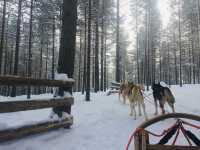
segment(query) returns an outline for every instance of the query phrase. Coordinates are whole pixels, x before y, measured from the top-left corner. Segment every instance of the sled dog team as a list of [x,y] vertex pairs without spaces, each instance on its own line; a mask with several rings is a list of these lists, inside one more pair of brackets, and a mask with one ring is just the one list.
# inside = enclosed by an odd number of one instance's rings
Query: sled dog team
[[[144,86],[142,85],[137,85],[130,82],[125,81],[120,84],[119,95],[119,100],[122,95],[124,105],[126,103],[126,99],[130,100],[129,101],[130,107],[130,115],[132,116],[134,112],[134,118],[136,119],[137,114],[136,111],[136,106],[138,106],[138,112],[140,117],[142,115],[141,111],[141,107],[142,107],[143,113],[146,120],[148,119],[147,116],[146,110],[145,109],[144,96],[143,94],[144,90]],[[175,112],[174,103],[175,103],[175,99],[172,93],[168,87],[166,87],[162,86],[159,82],[158,84],[154,83],[153,83],[152,87],[153,93],[154,102],[155,106],[155,115],[159,114],[158,113],[158,102],[163,114],[165,114],[165,111],[164,106],[167,101],[168,104],[172,110],[172,112]]]

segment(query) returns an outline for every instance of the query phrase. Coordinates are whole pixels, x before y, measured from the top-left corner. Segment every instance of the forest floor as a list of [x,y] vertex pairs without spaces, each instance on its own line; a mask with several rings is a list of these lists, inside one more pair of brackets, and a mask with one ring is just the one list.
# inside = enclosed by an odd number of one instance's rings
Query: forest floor
[[[124,150],[130,135],[144,120],[144,116],[138,117],[136,121],[129,114],[130,109],[128,104],[124,105],[121,101],[118,100],[118,95],[116,94],[110,96],[106,96],[106,93],[91,94],[91,102],[84,102],[84,96],[79,93],[75,93],[75,103],[72,108],[72,113],[74,117],[74,123],[71,129],[61,129],[38,135],[31,136],[15,141],[0,144],[0,150]],[[177,112],[190,113],[200,115],[200,85],[184,85],[184,87],[172,86],[172,91],[175,96],[176,102],[175,108]],[[45,109],[41,110],[38,110],[23,112],[0,114],[0,129],[10,128],[30,123],[43,121],[49,119],[50,109]],[[161,133],[165,129],[171,126],[175,121],[173,118],[159,123],[151,127],[151,131]],[[145,101],[149,119],[153,117],[155,112],[152,96],[150,101]],[[177,144],[186,144],[186,141],[181,137]],[[47,95],[33,96],[36,98],[40,97],[41,99],[45,97],[51,97],[51,95],[45,94]],[[0,100],[14,100],[11,98],[0,97]],[[15,98],[18,99],[26,99],[25,96]],[[196,135],[200,137],[199,131],[195,131]],[[155,142],[159,139],[153,138],[152,142]],[[168,106],[166,111],[171,112],[170,108]],[[200,125],[199,121],[194,123]]]

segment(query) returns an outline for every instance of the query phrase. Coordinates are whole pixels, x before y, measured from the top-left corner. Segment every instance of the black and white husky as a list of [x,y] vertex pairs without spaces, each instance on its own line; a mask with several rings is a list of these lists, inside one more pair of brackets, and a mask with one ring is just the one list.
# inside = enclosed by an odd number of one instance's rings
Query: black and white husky
[[152,86],[154,100],[155,106],[155,115],[159,114],[158,113],[158,106],[157,101],[158,101],[163,114],[165,114],[164,104],[167,102],[171,108],[173,112],[175,112],[174,103],[175,103],[175,99],[171,91],[168,87],[163,87],[159,82],[158,84],[154,83]]

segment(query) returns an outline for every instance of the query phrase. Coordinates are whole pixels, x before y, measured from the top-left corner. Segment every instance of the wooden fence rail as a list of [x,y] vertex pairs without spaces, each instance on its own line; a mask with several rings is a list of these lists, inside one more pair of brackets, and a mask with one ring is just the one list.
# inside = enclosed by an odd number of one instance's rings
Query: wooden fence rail
[[50,121],[42,123],[34,124],[30,125],[26,125],[15,129],[9,129],[2,131],[0,131],[0,142],[5,142],[11,140],[18,139],[27,136],[40,133],[49,131],[60,128],[69,128],[73,123],[73,117],[71,116],[67,118],[62,120],[63,121]]
[[46,100],[37,100],[21,101],[14,101],[4,102],[0,102],[0,113],[4,113],[13,112],[22,111],[33,110],[47,108],[63,106],[69,106],[73,105],[74,101],[74,98],[72,97],[67,97],[63,98],[59,98]]
[[0,85],[18,86],[29,86],[27,85],[35,86],[41,86],[58,87],[72,87],[75,81],[73,79],[63,80],[65,81],[57,80],[40,79],[27,78],[16,76],[0,76]]

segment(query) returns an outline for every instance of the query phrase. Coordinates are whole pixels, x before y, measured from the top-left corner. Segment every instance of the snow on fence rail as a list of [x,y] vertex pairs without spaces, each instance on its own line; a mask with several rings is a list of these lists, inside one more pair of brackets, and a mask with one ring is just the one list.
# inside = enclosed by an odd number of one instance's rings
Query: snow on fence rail
[[8,129],[1,131],[0,132],[0,142],[5,142],[9,140],[12,140],[21,138],[27,136],[44,132],[50,131],[54,129],[63,128],[68,128],[71,124],[72,126],[73,121],[73,117],[71,116],[67,118],[66,118],[61,121],[57,120],[58,121],[51,121],[35,124],[31,125],[27,125],[17,128],[12,129]]
[[[5,113],[21,111],[33,110],[47,108],[55,108],[64,107],[68,113],[68,115],[63,119],[54,120],[50,120],[45,122],[36,123],[31,125],[27,125],[20,127],[9,129],[4,130],[0,131],[0,142],[3,142],[8,140],[17,139],[25,136],[49,131],[53,129],[62,128],[60,127],[69,128],[73,123],[73,117],[74,116],[70,115],[71,111],[71,106],[74,102],[74,98],[70,95],[64,95],[66,96],[62,97],[50,99],[37,100],[17,101],[0,102],[0,113]],[[19,86],[39,86],[60,87],[69,89],[73,87],[74,81],[73,79],[65,79],[64,81],[60,80],[53,80],[39,79],[25,78],[17,76],[0,76],[0,85]]]

